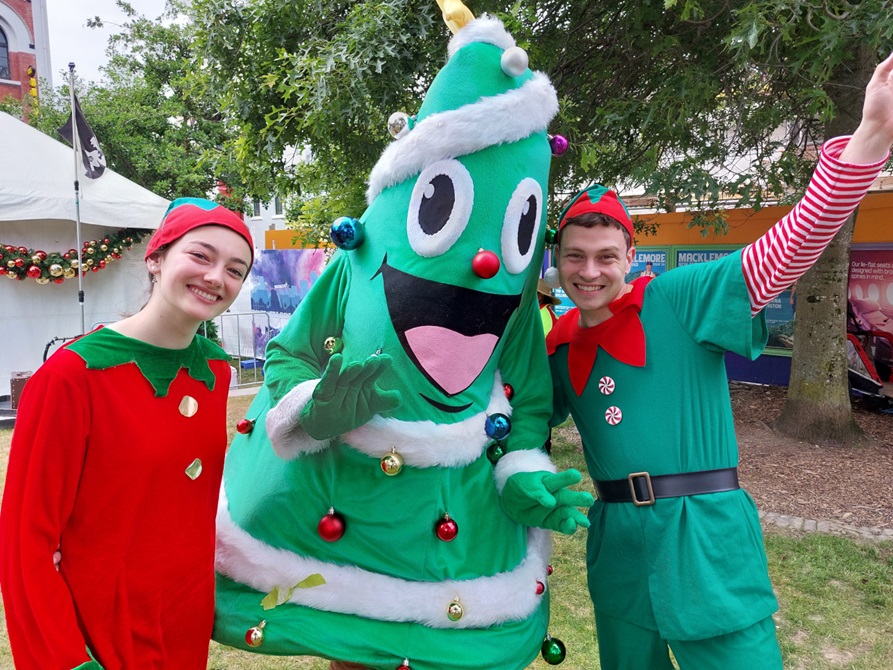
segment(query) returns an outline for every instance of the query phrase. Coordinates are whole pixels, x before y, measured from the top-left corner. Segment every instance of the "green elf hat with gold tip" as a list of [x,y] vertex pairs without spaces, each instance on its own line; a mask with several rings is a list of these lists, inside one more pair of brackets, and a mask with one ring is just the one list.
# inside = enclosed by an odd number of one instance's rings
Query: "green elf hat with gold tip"
[[[448,45],[449,60],[433,81],[417,115],[413,118],[399,112],[391,116],[388,129],[396,139],[384,152],[370,174],[366,200],[370,203],[383,190],[416,175],[433,163],[474,153],[491,146],[516,142],[536,133],[543,133],[558,110],[557,96],[547,76],[529,69],[527,53],[518,46],[499,20],[485,15],[467,23],[456,32]],[[567,141],[558,136],[550,138],[553,154],[563,153]]]

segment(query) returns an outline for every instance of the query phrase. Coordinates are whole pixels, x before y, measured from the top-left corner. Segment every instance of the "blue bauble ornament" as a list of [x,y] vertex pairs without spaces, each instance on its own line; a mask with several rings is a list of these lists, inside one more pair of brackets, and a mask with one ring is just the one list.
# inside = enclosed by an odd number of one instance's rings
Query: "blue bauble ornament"
[[337,219],[332,223],[330,231],[330,237],[332,241],[338,248],[346,250],[353,250],[361,246],[365,239],[365,234],[364,225],[358,220],[351,217],[344,216]]
[[511,427],[511,422],[508,416],[500,413],[495,413],[488,416],[485,423],[485,433],[492,439],[497,440],[503,440],[510,433]]

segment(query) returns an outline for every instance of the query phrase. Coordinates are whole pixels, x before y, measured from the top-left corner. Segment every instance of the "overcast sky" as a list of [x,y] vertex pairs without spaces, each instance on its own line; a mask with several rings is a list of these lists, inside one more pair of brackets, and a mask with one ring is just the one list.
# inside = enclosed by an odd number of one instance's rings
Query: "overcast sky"
[[[113,0],[47,0],[47,9],[50,44],[50,52],[54,87],[66,83],[69,62],[74,62],[78,76],[86,80],[98,81],[102,76],[98,69],[108,61],[105,52],[109,35],[119,32],[118,26],[126,19]],[[165,0],[128,0],[135,10],[149,18],[156,19],[164,10]],[[106,25],[101,29],[91,29],[86,26],[87,19],[98,15]]]

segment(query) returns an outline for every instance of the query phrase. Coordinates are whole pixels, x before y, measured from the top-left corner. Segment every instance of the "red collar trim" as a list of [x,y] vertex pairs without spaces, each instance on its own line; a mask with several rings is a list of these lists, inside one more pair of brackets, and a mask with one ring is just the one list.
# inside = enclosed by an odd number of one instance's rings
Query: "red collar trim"
[[563,315],[548,334],[546,341],[548,354],[552,355],[561,344],[569,344],[568,365],[571,383],[578,396],[582,394],[593,368],[599,346],[621,363],[641,368],[645,363],[645,335],[639,315],[641,310],[646,286],[653,278],[641,276],[632,283],[633,289],[608,305],[613,314],[609,319],[593,327],[584,328],[579,325],[579,311],[576,307]]

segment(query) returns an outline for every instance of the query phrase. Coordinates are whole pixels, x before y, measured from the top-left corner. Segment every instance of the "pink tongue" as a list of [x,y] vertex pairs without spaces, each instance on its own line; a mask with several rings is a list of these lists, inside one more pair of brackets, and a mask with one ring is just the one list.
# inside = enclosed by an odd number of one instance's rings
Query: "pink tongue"
[[491,333],[474,336],[466,336],[445,328],[433,326],[423,326],[408,330],[405,334],[410,348],[423,368],[448,394],[453,395],[462,391],[469,387],[481,372],[489,359],[499,338]]

